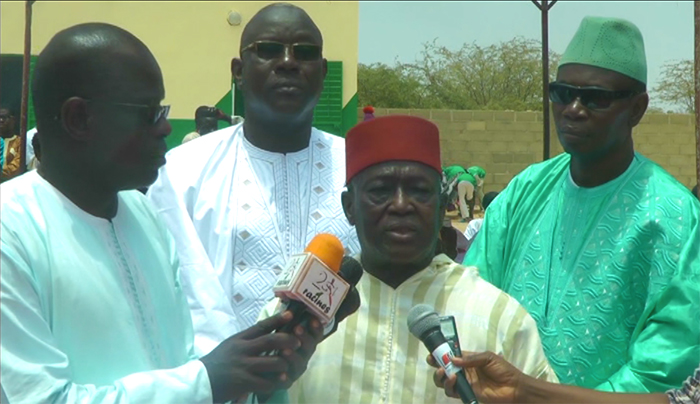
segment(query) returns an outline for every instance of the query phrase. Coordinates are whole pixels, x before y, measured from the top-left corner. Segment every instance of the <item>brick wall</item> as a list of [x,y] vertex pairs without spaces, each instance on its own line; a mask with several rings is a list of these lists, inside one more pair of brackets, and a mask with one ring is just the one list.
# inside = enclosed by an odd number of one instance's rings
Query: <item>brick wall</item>
[[[405,114],[423,117],[436,123],[440,129],[443,164],[480,165],[487,171],[485,192],[502,190],[515,175],[531,164],[542,161],[543,151],[542,126],[542,113],[534,112],[388,109],[377,108],[374,116],[382,116],[390,114]],[[690,189],[695,185],[695,125],[691,115],[677,114],[647,114],[633,133],[637,150],[663,167]],[[553,120],[550,120],[551,127],[550,144],[550,157],[563,153],[554,129]],[[365,115],[358,109],[359,122]]]

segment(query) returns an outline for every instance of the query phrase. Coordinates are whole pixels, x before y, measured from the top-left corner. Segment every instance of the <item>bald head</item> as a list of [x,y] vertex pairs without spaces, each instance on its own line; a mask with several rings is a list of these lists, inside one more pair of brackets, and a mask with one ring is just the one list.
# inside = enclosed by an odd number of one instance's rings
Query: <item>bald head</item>
[[245,27],[242,34],[240,45],[241,49],[253,42],[257,40],[262,31],[267,27],[282,22],[294,21],[297,25],[309,27],[322,45],[322,34],[317,26],[305,10],[297,6],[287,3],[273,3],[262,8],[259,12],[254,15]]
[[117,98],[126,90],[125,84],[132,80],[134,71],[145,72],[160,76],[160,70],[155,59],[144,43],[124,29],[106,23],[88,23],[74,26],[59,32],[52,38],[37,59],[32,84],[32,94],[38,126],[44,135],[59,127],[56,117],[60,116],[62,104],[71,97],[94,98]]

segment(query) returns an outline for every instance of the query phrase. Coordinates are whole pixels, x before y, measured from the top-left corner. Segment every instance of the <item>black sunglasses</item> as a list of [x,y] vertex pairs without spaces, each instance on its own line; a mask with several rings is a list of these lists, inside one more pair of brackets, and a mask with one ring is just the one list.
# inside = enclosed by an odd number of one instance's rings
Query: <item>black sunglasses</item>
[[152,125],[156,125],[161,119],[167,119],[170,109],[170,105],[159,105],[157,106],[144,104],[122,103],[103,100],[92,100],[86,99],[85,102],[101,103],[116,106],[146,110],[148,123]]
[[320,45],[301,43],[289,44],[273,41],[256,41],[241,49],[241,54],[246,51],[253,50],[260,59],[266,60],[270,60],[284,57],[288,49],[291,49],[291,54],[295,60],[304,62],[321,60],[322,54],[322,48]]
[[571,104],[574,100],[579,99],[582,105],[591,110],[603,110],[609,108],[614,101],[630,98],[640,93],[639,91],[630,90],[618,91],[611,90],[594,87],[579,87],[557,82],[553,82],[549,84],[549,98],[554,103],[565,105]]

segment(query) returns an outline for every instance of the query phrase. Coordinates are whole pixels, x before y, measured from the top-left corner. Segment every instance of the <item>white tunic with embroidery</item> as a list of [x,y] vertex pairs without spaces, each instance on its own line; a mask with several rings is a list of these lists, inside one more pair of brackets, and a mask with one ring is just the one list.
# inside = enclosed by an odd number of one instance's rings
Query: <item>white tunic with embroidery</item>
[[206,369],[194,354],[192,324],[177,272],[178,268],[174,242],[146,199],[137,191],[119,192],[117,215],[110,220],[95,217],[80,209],[33,170],[1,185],[2,214],[0,222],[0,381],[4,403],[161,404],[212,403],[212,393]]
[[358,252],[359,248],[354,229],[350,226],[343,212],[340,194],[344,190],[345,174],[344,139],[313,128],[309,147],[300,151],[286,154],[269,152],[255,147],[244,138],[241,124],[209,134],[197,140],[177,147],[168,153],[166,164],[148,193],[176,239],[184,285],[192,313],[195,332],[195,343],[200,353],[206,354],[225,338],[254,324],[263,306],[273,298],[272,286],[290,255],[301,252],[316,234],[325,232],[337,235],[351,254]]

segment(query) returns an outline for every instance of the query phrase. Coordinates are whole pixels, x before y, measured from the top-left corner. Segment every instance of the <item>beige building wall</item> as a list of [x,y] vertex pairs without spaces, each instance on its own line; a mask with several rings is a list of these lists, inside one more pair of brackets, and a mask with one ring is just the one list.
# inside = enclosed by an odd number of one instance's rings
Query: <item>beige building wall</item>
[[[206,1],[38,1],[33,5],[32,54],[37,55],[55,33],[72,25],[88,22],[106,22],[122,27],[140,38],[153,52],[163,71],[166,90],[166,103],[172,104],[171,117],[177,119],[193,119],[194,110],[200,105],[214,105],[231,89],[230,61],[238,52],[241,33],[244,26],[259,9],[273,2]],[[359,2],[322,1],[306,2],[290,1],[306,10],[318,25],[324,36],[324,55],[329,60],[343,61],[343,106],[347,103],[357,92],[358,24]],[[1,1],[0,6],[0,52],[4,54],[23,54],[25,1]],[[239,12],[243,20],[239,26],[231,26],[226,19],[231,11]]]
[[[438,125],[440,131],[443,166],[458,164],[466,166],[481,165],[487,172],[485,192],[502,190],[512,178],[529,165],[542,161],[543,152],[542,113],[533,112],[432,110],[406,110],[377,108],[374,116],[383,116],[389,114],[408,114],[429,119]],[[633,132],[635,147],[639,152],[659,164],[684,185],[691,188],[696,184],[695,128],[693,116],[684,114],[647,114]],[[563,152],[552,123],[550,155],[555,156]],[[363,112],[358,109],[359,121],[363,120]]]

